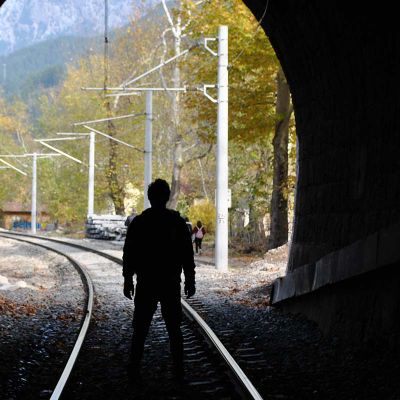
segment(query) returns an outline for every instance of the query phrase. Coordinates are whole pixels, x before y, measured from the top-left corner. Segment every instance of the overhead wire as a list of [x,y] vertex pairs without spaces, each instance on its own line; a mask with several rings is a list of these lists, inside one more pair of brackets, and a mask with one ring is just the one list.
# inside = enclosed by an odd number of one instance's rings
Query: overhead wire
[[[255,37],[267,13],[268,8],[269,4],[270,1],[268,0],[266,2],[265,8],[261,17],[258,21],[257,26],[250,40],[253,40]],[[245,47],[243,47],[236,57],[235,57],[231,63],[229,63],[229,67],[233,67],[232,66],[243,54],[245,50]]]

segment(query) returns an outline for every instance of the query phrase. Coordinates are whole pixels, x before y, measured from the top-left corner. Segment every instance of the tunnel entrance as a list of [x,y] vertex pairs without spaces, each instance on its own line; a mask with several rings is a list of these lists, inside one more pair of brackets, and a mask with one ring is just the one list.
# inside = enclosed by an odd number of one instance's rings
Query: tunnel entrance
[[[297,293],[306,293],[310,290],[397,262],[398,256],[394,245],[399,217],[399,169],[397,151],[399,144],[396,120],[386,116],[396,114],[397,100],[394,89],[398,77],[395,61],[397,34],[389,23],[382,27],[379,17],[390,18],[383,11],[376,14],[369,6],[359,10],[355,7],[340,8],[332,4],[321,5],[314,2],[279,2],[244,1],[268,35],[281,63],[293,96],[298,142],[298,179],[292,241],[288,266],[288,271],[299,277],[297,283],[282,282],[276,286],[277,299],[292,297]],[[350,257],[352,261],[339,273],[340,257]]]
[[[214,310],[211,319],[224,338],[259,380],[268,394],[293,398],[394,398],[399,395],[397,350],[399,342],[400,300],[398,290],[400,283],[399,167],[398,100],[397,94],[399,37],[391,10],[365,6],[361,9],[318,1],[272,1],[244,0],[270,39],[291,90],[296,118],[297,146],[292,124],[291,146],[297,150],[296,159],[289,168],[297,179],[292,240],[288,263],[287,275],[275,281],[272,294],[273,306],[287,312],[302,314],[315,321],[326,336],[322,338],[316,326],[303,319],[270,310],[265,302],[253,305],[250,311],[243,300],[226,309],[227,280],[206,267],[197,277],[206,289],[200,302],[204,312]],[[53,82],[65,77],[57,69],[37,78],[46,90],[40,104],[45,117],[34,133],[40,135],[44,126],[55,131],[63,128],[64,121],[57,112],[60,98],[67,104],[67,112],[62,116],[72,121],[84,118],[89,110],[100,118],[111,104],[81,99],[77,82],[81,72],[88,83],[95,85],[104,78],[104,69],[98,67],[104,60],[93,47],[83,62],[71,66],[60,91],[50,93]],[[73,199],[86,196],[80,166],[72,167],[65,162],[60,168],[51,163],[43,165],[42,176],[54,187],[74,174],[77,178],[76,186],[63,186],[56,194],[43,188],[42,195],[50,201],[55,194],[58,202],[49,204],[58,212],[58,218],[80,224],[72,210],[84,215],[86,209]],[[245,207],[232,220],[245,230],[245,219],[255,227],[268,226],[260,215],[245,215],[252,193],[243,177],[251,168],[252,184],[256,179],[268,145],[260,134],[260,141],[238,141],[234,150],[238,167],[234,172],[245,199]],[[213,161],[205,157],[195,158],[190,171],[183,175],[181,190],[203,214],[192,213],[194,220],[208,218],[213,212],[210,190],[214,178],[207,169]],[[114,192],[125,191],[133,202],[126,204],[117,197],[99,195],[97,207],[125,209],[143,201],[137,187],[143,182],[140,174],[130,187],[116,186]],[[146,49],[138,48],[138,52],[125,58],[119,70],[110,57],[109,72],[120,78],[140,54],[146,67],[154,64]],[[9,126],[21,126],[21,120],[14,118],[18,111],[27,118],[20,103],[5,101],[0,105],[8,119],[2,119],[0,129]],[[173,165],[171,146],[158,143],[157,172],[168,179],[167,169]],[[241,124],[240,115],[234,115],[236,132],[239,137],[271,117],[255,111],[257,104],[252,104],[251,115],[254,125]],[[106,162],[99,164],[99,193],[108,193],[110,177],[115,177],[115,164]],[[203,155],[212,126],[205,122],[201,127],[205,143],[192,142],[195,157]],[[122,151],[121,156],[130,160],[118,165],[125,179],[138,169],[137,162]],[[185,104],[185,111],[194,117],[207,116],[207,110],[194,99]],[[235,74],[236,57],[251,57],[258,49],[246,47],[249,36],[233,57],[231,73]],[[8,143],[21,144],[22,129],[9,128]],[[107,339],[109,334],[108,318],[111,314],[108,304],[105,318],[98,321]],[[255,62],[248,72],[250,77],[264,77],[272,71],[257,71]],[[117,106],[134,108],[137,104],[135,99],[121,98]],[[190,215],[187,199],[178,199],[175,207]],[[98,153],[108,157],[108,140],[100,139]],[[117,56],[125,53],[130,44],[128,34],[119,52],[110,48]],[[249,250],[257,234],[246,231],[240,234],[248,240]],[[133,125],[118,121],[113,128],[120,133]],[[10,266],[0,265],[1,289],[10,283],[1,274]],[[134,135],[127,135],[122,138],[137,146],[141,139]],[[64,148],[76,156],[83,149],[71,144]],[[170,138],[177,133],[160,128],[162,138]],[[267,81],[258,95],[273,93]],[[194,181],[201,188],[197,194],[186,187]],[[232,278],[232,294],[244,274]],[[269,204],[264,198],[256,206],[261,213]],[[156,106],[168,104],[168,97],[159,97]],[[257,354],[260,349],[258,356],[267,354],[268,362],[253,359]],[[171,114],[158,115],[164,122],[171,119]],[[25,303],[21,311],[34,312]],[[15,186],[16,180],[11,178],[5,184]],[[185,123],[192,128],[193,121],[190,117]],[[94,341],[92,350],[101,351]],[[11,242],[0,247],[13,248]],[[238,25],[240,18],[230,17]],[[208,295],[212,287],[215,297]],[[246,75],[238,70],[238,77]],[[20,192],[21,199],[28,194]],[[231,232],[239,230],[233,225]]]
[[[397,151],[399,147],[398,123],[395,117],[398,101],[394,87],[398,79],[396,64],[398,33],[394,30],[388,10],[376,10],[372,8],[338,7],[334,4],[300,1],[293,5],[288,1],[267,4],[263,1],[245,0],[247,5],[268,35],[277,54],[292,92],[298,142],[298,173],[292,241],[288,265],[289,278],[277,282],[274,293],[277,302],[312,292],[317,289],[393,265],[397,265],[399,256],[396,244],[399,230],[399,168]],[[389,295],[388,302],[397,303],[397,296]],[[389,23],[382,25],[381,18],[386,19]],[[309,314],[320,314],[318,310]]]

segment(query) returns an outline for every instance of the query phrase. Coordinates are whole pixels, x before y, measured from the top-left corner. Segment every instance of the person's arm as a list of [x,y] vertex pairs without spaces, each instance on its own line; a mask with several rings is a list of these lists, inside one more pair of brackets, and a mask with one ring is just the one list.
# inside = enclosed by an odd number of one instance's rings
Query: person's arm
[[182,232],[182,250],[183,254],[182,263],[185,280],[184,287],[185,285],[185,293],[188,298],[194,295],[196,290],[195,287],[195,268],[193,248],[191,238],[190,236],[186,234],[184,228],[187,227],[181,224],[180,228]]
[[133,221],[129,224],[125,241],[123,249],[123,269],[122,273],[124,278],[124,287],[123,292],[126,298],[132,299],[134,293],[133,276],[135,273],[135,259],[134,255],[136,242],[136,236],[137,224]]

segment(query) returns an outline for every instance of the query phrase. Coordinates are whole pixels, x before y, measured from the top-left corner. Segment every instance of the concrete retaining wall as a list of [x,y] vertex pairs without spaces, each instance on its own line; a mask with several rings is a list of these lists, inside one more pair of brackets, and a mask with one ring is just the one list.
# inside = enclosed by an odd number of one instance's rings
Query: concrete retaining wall
[[325,333],[336,334],[347,339],[358,340],[365,340],[385,337],[390,342],[399,344],[400,330],[400,223],[381,230],[340,250],[331,253],[323,257],[315,263],[303,266],[274,282],[272,297],[272,303],[286,311],[303,314],[317,323]]

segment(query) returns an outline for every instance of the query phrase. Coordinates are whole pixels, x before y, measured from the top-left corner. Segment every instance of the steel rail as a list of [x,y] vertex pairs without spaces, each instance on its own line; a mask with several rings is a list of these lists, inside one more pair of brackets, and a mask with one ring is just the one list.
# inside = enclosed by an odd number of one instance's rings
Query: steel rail
[[[262,400],[263,398],[241,368],[230,354],[229,352],[216,335],[199,314],[183,299],[180,300],[185,313],[188,318],[195,321],[204,335],[215,347],[222,358],[228,366],[237,382],[248,398],[255,400]],[[10,232],[6,231],[12,235],[32,237],[37,239],[46,240],[73,247],[99,255],[112,261],[122,266],[122,260],[105,252],[75,243],[68,242],[60,239],[50,238],[43,236],[37,236],[21,233]]]
[[[60,251],[42,244],[36,243],[32,241],[25,239],[13,237],[11,236],[27,236],[33,238],[37,237],[26,235],[5,234],[4,232],[0,232],[0,237],[2,237],[35,245],[56,253],[64,257],[72,264],[79,274],[86,289],[87,295],[87,301],[84,308],[84,317],[82,321],[79,333],[67,362],[49,400],[58,400],[62,394],[73,369],[88,330],[92,314],[94,293],[93,282],[85,267],[66,254]],[[44,239],[39,237],[37,238],[42,240]]]
[[244,372],[236,362],[229,352],[216,335],[203,319],[200,316],[188,303],[181,299],[182,305],[187,316],[195,321],[201,329],[201,330],[212,343],[231,370],[240,385],[252,399],[262,400],[261,396],[250,380]]

